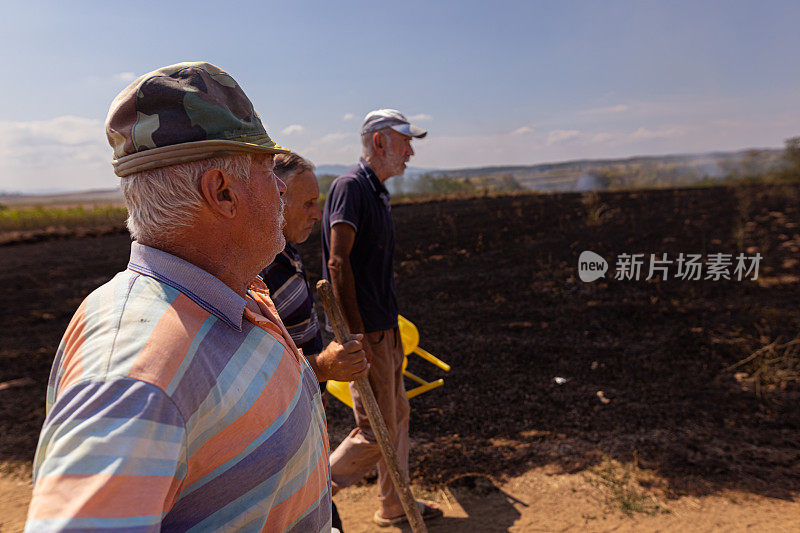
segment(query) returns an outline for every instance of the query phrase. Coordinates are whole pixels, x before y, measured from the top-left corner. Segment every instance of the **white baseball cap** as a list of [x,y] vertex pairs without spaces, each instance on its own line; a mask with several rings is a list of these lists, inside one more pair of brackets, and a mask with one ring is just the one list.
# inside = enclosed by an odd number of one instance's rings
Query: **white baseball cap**
[[397,110],[385,108],[372,111],[367,114],[362,125],[361,130],[362,135],[389,127],[402,134],[417,138],[422,138],[427,135],[427,131],[419,127],[411,125],[404,115]]

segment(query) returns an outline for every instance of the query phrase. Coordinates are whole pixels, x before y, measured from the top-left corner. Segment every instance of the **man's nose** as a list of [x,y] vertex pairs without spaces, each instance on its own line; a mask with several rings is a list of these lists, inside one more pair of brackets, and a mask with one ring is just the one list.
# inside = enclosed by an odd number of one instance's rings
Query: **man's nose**
[[409,157],[414,155],[415,153],[412,146],[409,143],[407,152]]
[[317,221],[321,220],[322,210],[320,207],[318,202],[315,202],[312,212],[311,216],[312,220]]
[[286,193],[287,189],[286,185],[276,174],[275,176],[276,182],[278,189],[280,195],[282,196]]

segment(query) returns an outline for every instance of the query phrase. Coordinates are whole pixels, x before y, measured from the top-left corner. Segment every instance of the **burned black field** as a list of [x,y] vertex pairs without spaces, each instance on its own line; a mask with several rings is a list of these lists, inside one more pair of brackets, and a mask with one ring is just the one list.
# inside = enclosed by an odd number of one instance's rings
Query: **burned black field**
[[[800,332],[800,212],[800,185],[471,198],[393,206],[397,230],[396,271],[401,313],[419,326],[422,346],[454,367],[448,374],[412,358],[409,369],[427,378],[445,377],[445,386],[412,400],[412,478],[433,488],[474,472],[502,479],[545,464],[570,472],[581,471],[608,457],[654,470],[675,494],[703,494],[731,486],[774,497],[790,497],[800,484],[800,421],[796,338]],[[31,461],[43,418],[45,388],[52,358],[66,324],[83,297],[127,264],[128,235],[109,235],[0,246],[0,384],[23,378],[0,390],[0,461],[9,466]],[[623,253],[664,254],[762,254],[758,280],[647,280],[647,259],[639,280],[616,280],[614,258]],[[578,279],[578,257],[583,250],[592,250],[610,261],[606,278],[587,284]],[[350,429],[352,417],[346,408],[332,399],[328,413],[333,445]],[[319,237],[316,231],[301,249],[313,282],[319,275]],[[732,367],[754,353],[751,360]]]

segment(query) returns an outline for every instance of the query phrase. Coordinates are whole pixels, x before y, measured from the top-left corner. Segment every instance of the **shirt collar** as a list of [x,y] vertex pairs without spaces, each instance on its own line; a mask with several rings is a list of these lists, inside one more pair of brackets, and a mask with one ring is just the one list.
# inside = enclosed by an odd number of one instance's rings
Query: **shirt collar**
[[238,331],[242,331],[242,321],[245,304],[245,300],[220,280],[209,273],[182,259],[161,250],[138,243],[134,241],[131,246],[131,252],[128,269],[158,280],[180,291],[200,306]]
[[303,265],[298,251],[292,244],[287,241],[284,249],[281,254],[286,262],[288,262],[291,267],[298,271],[303,271]]
[[296,259],[299,255],[299,254],[296,248],[290,243],[287,240],[283,253],[288,257],[292,259]]
[[379,180],[374,172],[369,166],[363,156],[358,163],[362,171],[367,178],[370,185],[374,192],[379,195],[384,195],[388,198],[390,195],[385,186]]

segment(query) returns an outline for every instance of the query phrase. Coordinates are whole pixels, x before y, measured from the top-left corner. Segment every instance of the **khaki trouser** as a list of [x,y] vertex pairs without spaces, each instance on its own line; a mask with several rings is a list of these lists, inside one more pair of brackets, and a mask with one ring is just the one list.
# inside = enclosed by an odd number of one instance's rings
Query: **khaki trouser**
[[[403,352],[399,333],[396,329],[367,333],[364,338],[370,343],[374,355],[369,373],[369,380],[396,450],[401,471],[408,479],[409,431],[409,406],[402,375]],[[389,474],[356,387],[351,382],[350,389],[353,398],[355,420],[357,425],[330,456],[333,485],[338,488],[346,487],[358,481],[377,464],[381,513],[385,518],[403,515],[403,509]]]

